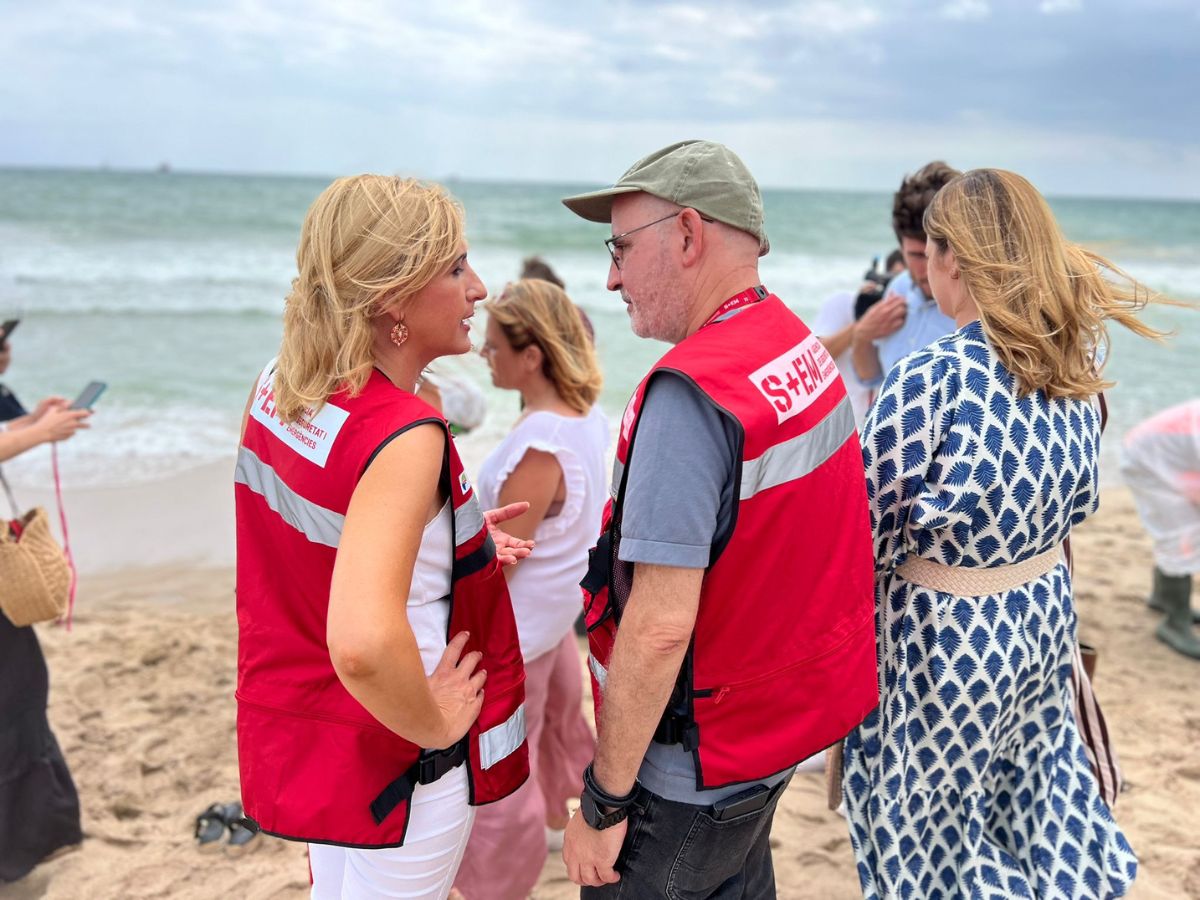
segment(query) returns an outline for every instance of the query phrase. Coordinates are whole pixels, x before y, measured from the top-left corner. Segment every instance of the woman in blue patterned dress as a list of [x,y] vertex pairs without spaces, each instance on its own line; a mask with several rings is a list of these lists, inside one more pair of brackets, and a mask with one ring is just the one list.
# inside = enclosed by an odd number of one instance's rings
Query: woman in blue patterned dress
[[1070,680],[1076,618],[1061,541],[1098,506],[1099,416],[1093,398],[1105,385],[1095,363],[1108,339],[1104,320],[1115,320],[1146,337],[1157,334],[1134,317],[1149,295],[1136,281],[1122,287],[1102,274],[1112,264],[1064,241],[1046,202],[1023,177],[997,170],[977,170],[961,176],[940,191],[925,214],[930,280],[940,309],[955,319],[960,330],[905,358],[889,375],[862,431],[875,543],[881,705],[846,740],[844,789],[860,881],[866,898],[1095,898],[1123,896],[1136,876],[1136,858],[1099,794],[1073,719]]

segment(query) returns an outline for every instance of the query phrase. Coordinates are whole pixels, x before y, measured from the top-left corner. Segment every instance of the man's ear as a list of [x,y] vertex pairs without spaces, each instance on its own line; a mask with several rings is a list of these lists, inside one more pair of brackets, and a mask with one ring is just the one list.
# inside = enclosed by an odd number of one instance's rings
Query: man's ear
[[684,266],[691,266],[697,261],[703,251],[705,235],[704,230],[705,223],[698,212],[691,208],[686,208],[677,216],[676,227],[680,229],[683,238],[682,259]]

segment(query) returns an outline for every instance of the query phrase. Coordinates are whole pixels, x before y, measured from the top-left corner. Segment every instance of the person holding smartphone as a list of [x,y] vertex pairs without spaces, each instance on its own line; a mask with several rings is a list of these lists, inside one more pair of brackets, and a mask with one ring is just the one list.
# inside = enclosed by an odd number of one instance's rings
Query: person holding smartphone
[[[60,396],[50,396],[40,401],[32,413],[25,408],[11,389],[0,383],[0,431],[22,432],[19,436],[3,439],[0,443],[0,461],[43,443],[65,440],[81,428],[85,428],[92,405],[104,388],[102,382],[92,382],[73,404]],[[11,335],[19,320],[9,320],[0,325],[0,377],[8,371],[12,358]],[[28,431],[22,431],[29,426],[40,426]]]
[[[86,420],[91,416],[90,405],[70,404],[62,396],[51,396],[40,401],[33,412],[28,412],[13,392],[4,385],[0,385],[0,462],[41,444],[61,441],[72,437],[79,429],[88,427]],[[8,370],[12,357],[11,343],[8,339],[18,320],[8,320],[0,331],[5,338],[0,344],[0,376]]]
[[[0,884],[20,879],[48,856],[82,841],[78,795],[64,757],[47,720],[48,669],[33,627],[17,627],[0,612]],[[90,410],[70,410],[62,397],[47,398],[29,415],[9,391],[0,400],[0,463],[39,445],[68,439],[87,426]],[[6,370],[10,359],[9,343],[0,346],[0,375]]]

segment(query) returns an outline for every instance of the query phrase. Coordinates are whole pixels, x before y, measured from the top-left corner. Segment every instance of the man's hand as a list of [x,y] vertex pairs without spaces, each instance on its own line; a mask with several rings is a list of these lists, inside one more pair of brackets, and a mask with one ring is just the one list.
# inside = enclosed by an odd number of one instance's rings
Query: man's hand
[[894,334],[904,323],[907,312],[907,303],[905,298],[898,294],[892,293],[874,305],[858,320],[855,331],[855,342],[872,341]]
[[620,876],[614,866],[627,832],[628,819],[601,831],[590,828],[580,812],[576,811],[565,829],[562,857],[567,869],[568,876],[576,885],[598,887],[620,881]]
[[515,565],[520,559],[529,556],[535,546],[535,542],[531,540],[523,540],[513,537],[497,527],[500,523],[516,517],[528,510],[529,502],[520,501],[496,509],[485,511],[483,515],[488,530],[496,546],[497,556],[503,566]]

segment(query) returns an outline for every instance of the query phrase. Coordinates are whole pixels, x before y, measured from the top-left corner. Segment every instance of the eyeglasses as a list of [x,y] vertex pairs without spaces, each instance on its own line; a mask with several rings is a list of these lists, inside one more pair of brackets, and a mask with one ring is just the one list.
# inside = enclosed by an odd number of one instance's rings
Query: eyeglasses
[[[676,217],[684,212],[686,208],[672,213],[646,224],[617,235],[611,237],[604,242],[615,267],[620,271],[621,267],[620,253],[624,248],[617,244],[632,234]],[[716,221],[701,214],[700,219],[708,224]]]

